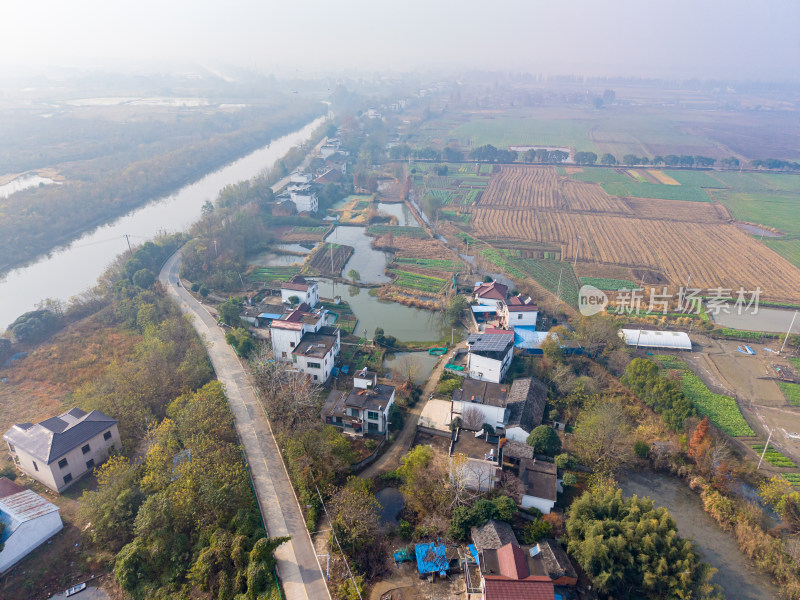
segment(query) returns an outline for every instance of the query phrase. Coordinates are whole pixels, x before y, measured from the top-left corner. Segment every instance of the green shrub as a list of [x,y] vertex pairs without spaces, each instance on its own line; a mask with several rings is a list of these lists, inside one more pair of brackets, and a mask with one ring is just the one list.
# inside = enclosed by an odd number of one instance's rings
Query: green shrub
[[637,440],[634,444],[634,452],[639,458],[646,459],[649,455],[649,445],[645,442],[641,440]]
[[522,538],[523,543],[527,545],[533,545],[543,539],[549,538],[552,534],[552,524],[537,518],[535,521],[527,523],[524,528]]
[[407,521],[401,519],[399,523],[398,533],[401,538],[405,540],[411,540],[414,532],[413,526]]

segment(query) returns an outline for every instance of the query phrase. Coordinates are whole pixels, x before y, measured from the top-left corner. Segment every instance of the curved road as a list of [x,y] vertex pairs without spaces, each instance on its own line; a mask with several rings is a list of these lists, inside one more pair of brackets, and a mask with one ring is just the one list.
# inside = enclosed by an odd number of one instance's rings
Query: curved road
[[160,282],[185,314],[190,315],[193,326],[205,341],[208,354],[218,379],[223,383],[234,420],[236,430],[244,451],[262,518],[270,537],[290,536],[291,540],[276,549],[277,571],[287,600],[305,600],[330,599],[330,595],[298,502],[264,410],[257,397],[244,368],[232,349],[225,341],[224,333],[205,307],[183,288],[177,286],[180,261],[180,249],[164,265],[159,275]]

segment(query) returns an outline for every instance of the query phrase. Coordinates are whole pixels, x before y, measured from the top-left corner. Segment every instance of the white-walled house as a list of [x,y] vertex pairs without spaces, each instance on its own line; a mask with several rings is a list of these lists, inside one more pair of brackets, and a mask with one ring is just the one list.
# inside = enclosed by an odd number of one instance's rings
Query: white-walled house
[[47,419],[37,424],[28,423],[16,424],[5,433],[3,438],[8,444],[9,450],[16,466],[27,475],[53,490],[60,493],[69,487],[82,476],[107,459],[111,451],[122,448],[116,420],[96,410],[87,413],[75,407],[64,414]]
[[355,374],[353,384],[353,389],[348,392],[333,390],[329,395],[322,409],[321,413],[324,423],[340,427],[346,431],[360,435],[365,433],[382,434],[388,434],[388,417],[390,408],[394,404],[395,390],[394,386],[377,383],[377,375],[364,369]]
[[290,182],[298,184],[306,184],[311,182],[312,176],[299,170],[296,170],[290,174]]
[[310,376],[314,381],[323,382],[330,376],[341,347],[339,328],[325,326],[325,311],[319,310],[313,313],[307,304],[301,304],[298,308],[271,322],[270,333],[274,360],[292,363],[297,370]]
[[291,184],[287,189],[291,200],[295,205],[298,212],[318,212],[318,199],[315,192],[312,191],[310,185],[306,184]]
[[46,500],[31,490],[24,489],[7,478],[0,478],[0,521],[6,526],[0,539],[5,544],[0,554],[0,574],[5,573],[39,546],[49,539],[64,527],[59,514],[59,507]]
[[300,302],[307,304],[310,308],[314,308],[319,302],[318,282],[306,279],[301,275],[295,275],[287,282],[281,283],[281,298],[284,303],[289,303],[289,299],[293,297],[299,298]]
[[468,365],[469,377],[476,379],[498,383],[502,380],[509,368],[513,357],[514,345],[514,336],[512,331],[505,331],[500,333],[484,333],[470,334],[467,341],[468,355]]
[[508,288],[506,285],[494,281],[487,283],[476,283],[473,292],[473,300],[481,305],[495,307],[497,306],[498,302],[505,302],[507,296]]
[[498,483],[502,470],[500,463],[500,453],[496,437],[494,443],[487,443],[487,435],[485,431],[474,432],[458,428],[452,434],[450,449],[450,480],[454,483],[476,491],[484,492],[492,490]]
[[538,311],[538,306],[532,302],[530,298],[518,295],[509,299],[508,302],[502,304],[498,312],[501,324],[508,329],[519,327],[535,328],[537,323]]
[[[487,424],[492,426],[498,434],[508,439],[524,443],[532,430],[542,422],[547,396],[547,387],[537,379],[528,377],[515,379],[511,385],[495,383],[472,379],[465,379],[461,387],[452,394],[452,414],[462,418],[462,427]],[[483,423],[468,423],[464,416],[470,413],[480,413]]]

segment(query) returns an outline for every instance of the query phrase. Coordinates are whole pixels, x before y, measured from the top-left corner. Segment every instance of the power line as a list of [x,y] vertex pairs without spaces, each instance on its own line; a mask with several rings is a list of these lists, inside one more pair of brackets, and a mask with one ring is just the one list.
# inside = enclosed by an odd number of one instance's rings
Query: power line
[[354,589],[358,595],[359,600],[363,600],[356,582],[351,571],[347,557],[343,551],[340,544],[326,507],[317,485],[315,487],[324,511],[328,520],[331,525],[331,533],[345,561],[349,575],[354,587]]

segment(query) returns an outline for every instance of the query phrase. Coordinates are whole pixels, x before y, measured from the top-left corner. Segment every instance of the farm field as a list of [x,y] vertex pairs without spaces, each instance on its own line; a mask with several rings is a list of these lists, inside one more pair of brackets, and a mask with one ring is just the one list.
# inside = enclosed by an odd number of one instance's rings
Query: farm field
[[399,269],[388,269],[394,277],[393,285],[400,287],[409,288],[426,294],[437,295],[443,292],[445,287],[449,284],[449,280],[419,273],[407,271]]
[[781,475],[793,486],[800,486],[800,473],[782,473]]
[[591,285],[601,290],[608,291],[615,291],[636,289],[639,287],[637,283],[630,280],[624,280],[593,277],[580,277],[579,280],[581,285]]
[[398,257],[394,259],[394,263],[405,265],[411,265],[429,269],[444,271],[458,271],[462,265],[454,260],[436,259],[405,257]]
[[800,406],[800,384],[785,382],[777,382],[778,386],[785,397],[788,403],[794,406]]
[[310,268],[322,275],[333,277],[338,277],[341,273],[344,266],[354,251],[354,247],[330,243],[326,243],[318,246],[307,258],[306,263]]
[[753,431],[742,416],[735,399],[731,397],[713,393],[706,386],[693,372],[687,370],[682,373],[682,386],[684,394],[693,402],[700,413],[709,417],[710,421],[720,429],[734,437],[751,436],[755,435]]
[[628,181],[603,183],[602,187],[609,195],[621,197],[652,198],[698,202],[711,202],[711,199],[705,191],[699,187],[667,185],[636,181],[629,179]]
[[[775,467],[784,468],[794,468],[798,467],[795,463],[778,451],[770,447],[764,454],[764,460]],[[751,444],[750,446],[760,457],[764,449],[766,444]]]
[[295,226],[283,234],[282,241],[287,242],[321,242],[330,230],[330,226],[319,226],[307,227]]
[[650,219],[693,222],[698,223],[724,223],[730,221],[730,216],[724,206],[716,203],[704,202],[697,202],[678,200],[668,200],[648,198],[627,198],[623,200],[633,216]]
[[796,237],[789,239],[771,239],[765,238],[761,241],[771,249],[800,269],[800,238]]
[[419,238],[403,236],[396,236],[386,234],[378,238],[372,243],[373,247],[380,250],[391,251],[396,253],[395,260],[399,257],[428,259],[439,260],[453,260],[453,254],[441,241],[430,238]]
[[783,193],[766,193],[758,192],[738,193],[726,191],[714,191],[712,196],[727,207],[733,216],[740,221],[763,225],[788,234],[800,234],[800,198],[797,194]]
[[597,152],[597,147],[590,140],[591,121],[579,119],[543,119],[508,116],[500,117],[476,118],[451,130],[448,136],[457,138],[462,145],[472,147],[491,144],[499,148],[505,148],[510,145],[566,146]]
[[249,271],[246,276],[247,281],[253,283],[267,283],[275,281],[287,281],[300,272],[301,268],[297,266],[275,266],[271,267],[256,267]]

